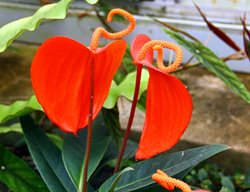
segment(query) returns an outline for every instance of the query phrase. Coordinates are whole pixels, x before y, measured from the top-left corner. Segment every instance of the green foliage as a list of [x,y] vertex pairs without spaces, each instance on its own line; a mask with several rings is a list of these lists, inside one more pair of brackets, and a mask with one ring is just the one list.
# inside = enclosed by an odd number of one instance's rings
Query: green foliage
[[220,169],[216,166],[217,165],[205,163],[207,164],[200,166],[197,168],[192,170],[189,174],[185,176],[184,180],[191,185],[195,186],[212,191],[229,192],[246,192],[250,190],[250,186],[248,182],[248,178],[250,178],[250,172],[248,173],[237,172],[233,175],[229,175]]
[[[159,168],[164,171],[170,176],[174,176],[178,174],[187,169],[196,165],[200,162],[218,153],[228,149],[228,147],[223,145],[207,145],[209,146],[200,147],[179,152],[171,153],[163,153],[157,156],[152,158],[135,164],[131,166],[135,171],[124,173],[120,181],[116,187],[114,191],[118,192],[123,191],[132,191],[146,187],[154,183],[151,178],[152,174]],[[108,190],[105,186],[110,186],[114,181],[117,176],[117,174],[106,181],[101,187],[102,191],[105,192]]]
[[184,37],[177,33],[171,30],[167,30],[165,29],[164,31],[180,44],[186,48],[194,57],[210,71],[217,75],[220,79],[224,81],[226,85],[230,88],[238,95],[247,102],[250,103],[250,93],[245,86],[231,69],[217,56],[208,48],[202,44],[198,42],[192,42],[185,39]]
[[32,16],[23,18],[12,22],[0,28],[0,52],[2,52],[16,39],[26,31],[34,31],[40,24],[44,19],[63,19],[67,16],[66,15],[69,5],[72,1],[73,0],[62,0],[57,3],[46,5],[42,7]]
[[29,167],[24,161],[20,159],[2,146],[1,144],[0,146],[0,181],[6,184],[11,191],[16,192],[48,192],[48,190],[45,184],[41,178],[34,172],[34,170]]
[[103,116],[106,126],[106,127],[109,131],[109,133],[112,137],[116,143],[118,147],[120,147],[122,138],[120,122],[119,121],[119,112],[117,104],[113,107],[115,108],[109,109],[103,108],[102,111]]
[[[23,132],[20,124],[18,123],[14,123],[16,124],[13,124],[9,126],[0,126],[0,134],[8,133],[13,132],[14,132],[18,133],[23,134]],[[62,148],[63,142],[62,138],[59,136],[55,134],[53,134],[47,133],[47,135],[50,139],[58,148]]]
[[114,192],[115,190],[115,188],[119,182],[123,174],[130,171],[133,171],[134,169],[130,167],[128,167],[124,169],[118,173],[111,184],[107,183],[101,186],[101,189],[100,187],[99,192]]
[[[103,168],[103,167],[108,165],[114,169],[117,162],[117,158],[119,153],[119,149],[115,143],[113,142],[111,142],[108,148],[108,149],[105,154],[104,158],[103,158],[101,167],[99,167],[99,169]],[[128,166],[128,165],[131,161],[129,160],[132,159],[135,155],[135,153],[138,147],[138,144],[135,142],[131,140],[128,140],[123,157],[123,159],[121,163],[121,166],[122,168]]]
[[27,114],[35,110],[42,110],[42,109],[35,96],[33,96],[28,99],[29,100],[21,101],[15,101],[13,104],[9,105],[4,105],[0,104],[0,123],[4,123],[5,122],[19,117],[20,116]]
[[77,191],[67,173],[62,160],[61,152],[49,139],[46,135],[39,127],[35,125],[33,119],[27,115],[20,118],[21,124],[30,153],[43,179],[51,192],[72,192]]
[[[77,137],[71,134],[66,136],[62,152],[64,164],[68,173],[72,179],[79,190],[81,189],[83,178],[82,178],[84,163],[85,152],[87,137],[87,129],[85,128],[78,132]],[[88,172],[88,178],[90,178],[93,173],[96,169],[103,157],[106,151],[111,140],[111,137],[107,133],[107,128],[106,128],[101,115],[100,114],[94,123],[93,127],[92,144],[91,152],[90,156]]]
[[[155,183],[149,186],[150,187],[145,187],[145,188],[134,191],[135,192],[166,192],[166,190],[161,186]],[[193,167],[189,167],[189,168],[183,171],[178,174],[175,175],[174,178],[179,179],[183,179],[183,177],[187,175]],[[178,191],[180,190],[177,189],[173,190],[173,192],[180,192]]]
[[232,182],[229,177],[223,176],[222,176],[221,180],[222,186],[228,189],[229,191],[234,192],[235,192],[235,188]]
[[[133,98],[134,90],[135,86],[136,72],[131,72],[133,73],[128,74],[124,80],[118,85],[115,84],[114,81],[109,92],[109,94],[105,102],[103,107],[110,109],[114,107],[118,98],[118,97],[122,96],[129,100],[132,100]],[[148,81],[149,75],[147,71],[148,70],[143,69],[142,72],[140,89],[139,94],[139,98],[142,94],[147,88]]]
[[14,123],[16,124],[13,124],[9,126],[0,126],[0,134],[8,133],[11,132],[15,132],[22,133],[22,131],[21,127],[19,123]]

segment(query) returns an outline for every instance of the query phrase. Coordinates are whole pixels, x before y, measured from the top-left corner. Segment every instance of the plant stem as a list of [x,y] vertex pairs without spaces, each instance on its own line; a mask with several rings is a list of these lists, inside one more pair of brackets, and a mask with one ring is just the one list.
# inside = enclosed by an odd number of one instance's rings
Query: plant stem
[[87,140],[85,156],[84,163],[83,181],[82,192],[87,192],[87,187],[88,171],[88,167],[90,155],[91,146],[92,138],[92,134],[93,116],[93,111],[94,93],[94,60],[90,65],[90,98],[89,109],[88,126]]
[[122,158],[127,144],[128,139],[131,129],[134,116],[137,103],[139,92],[141,76],[142,69],[142,65],[137,65],[137,68],[136,81],[134,95],[131,108],[130,114],[126,130],[124,136],[123,140],[122,147],[118,156],[118,157],[115,169],[114,168],[114,173],[116,173],[119,169]]

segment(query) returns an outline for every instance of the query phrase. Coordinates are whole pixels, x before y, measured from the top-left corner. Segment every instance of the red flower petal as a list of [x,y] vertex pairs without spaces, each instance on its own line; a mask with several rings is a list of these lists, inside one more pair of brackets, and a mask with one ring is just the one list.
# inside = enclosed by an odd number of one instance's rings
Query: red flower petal
[[109,44],[103,48],[97,51],[97,52],[95,56],[95,67],[94,98],[94,107],[93,112],[95,118],[103,105],[107,96],[114,76],[121,62],[126,50],[126,42],[123,40],[118,40]]
[[[83,45],[71,39],[64,37],[55,37],[47,40],[39,49],[33,61],[31,68],[31,77],[34,90],[38,100],[43,107],[45,112],[52,121],[59,126],[62,130],[76,133],[78,129],[82,128],[87,125],[87,120],[89,111],[90,69],[90,65],[95,65],[95,87],[94,110],[94,119],[101,108],[107,94],[114,74],[119,65],[126,46],[123,41],[119,41],[112,43],[101,50],[96,54]],[[116,55],[114,55],[114,48],[116,51]],[[105,82],[105,84],[101,84],[100,82]],[[120,51],[117,51],[118,46]]]
[[150,75],[147,92],[146,109],[146,117],[140,141],[138,150],[136,154],[136,159],[140,160],[149,158],[157,154],[167,150],[177,143],[180,138],[187,127],[189,122],[191,118],[192,110],[192,99],[186,88],[184,86],[177,78],[169,74],[165,74],[160,71],[152,65],[147,65]]
[[[137,35],[133,40],[131,44],[131,48],[130,49],[131,55],[134,61],[135,61],[139,60],[137,58],[139,52],[145,43],[146,43],[151,40],[149,37],[143,34],[139,34],[141,35]],[[153,52],[152,50],[148,52],[146,57],[145,58],[142,62],[152,63],[153,61]]]

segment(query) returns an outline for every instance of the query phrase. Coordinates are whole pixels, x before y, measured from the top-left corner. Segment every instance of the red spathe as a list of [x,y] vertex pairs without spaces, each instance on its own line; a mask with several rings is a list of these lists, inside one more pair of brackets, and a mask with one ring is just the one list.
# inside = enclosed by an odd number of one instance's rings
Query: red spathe
[[142,134],[140,140],[138,149],[136,153],[136,159],[140,160],[147,159],[153,156],[169,149],[177,143],[187,127],[192,115],[192,99],[185,86],[175,76],[161,72],[159,69],[152,65],[152,52],[149,52],[145,59],[142,61],[137,61],[137,56],[142,46],[150,40],[146,35],[138,35],[134,40],[131,47],[131,53],[134,60],[137,65],[143,65],[147,67],[150,75],[148,85],[146,101],[146,114]]
[[93,52],[85,46],[71,39],[64,37],[55,37],[48,39],[38,50],[31,65],[31,75],[32,85],[38,100],[51,121],[58,125],[62,130],[75,133],[80,129],[85,127],[88,122],[90,91],[90,66],[94,64],[94,96],[93,119],[97,116],[107,96],[113,77],[119,66],[126,49],[126,43],[122,40],[115,41],[100,49],[95,52]]

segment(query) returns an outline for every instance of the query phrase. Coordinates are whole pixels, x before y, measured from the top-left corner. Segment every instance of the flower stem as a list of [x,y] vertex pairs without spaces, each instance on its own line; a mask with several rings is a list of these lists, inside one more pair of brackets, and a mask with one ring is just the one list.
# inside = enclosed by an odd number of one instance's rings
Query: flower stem
[[88,167],[90,155],[91,146],[92,138],[92,134],[93,116],[93,111],[94,93],[94,62],[95,61],[91,62],[90,71],[90,98],[89,109],[88,126],[87,140],[85,156],[84,163],[83,180],[82,192],[87,192],[87,187],[88,171]]
[[139,92],[141,76],[142,69],[142,65],[137,65],[137,68],[136,81],[134,95],[131,108],[130,114],[126,130],[124,136],[123,140],[122,147],[118,156],[118,157],[115,169],[114,168],[114,173],[116,173],[119,169],[122,158],[127,144],[128,139],[131,129],[134,116],[137,103]]

